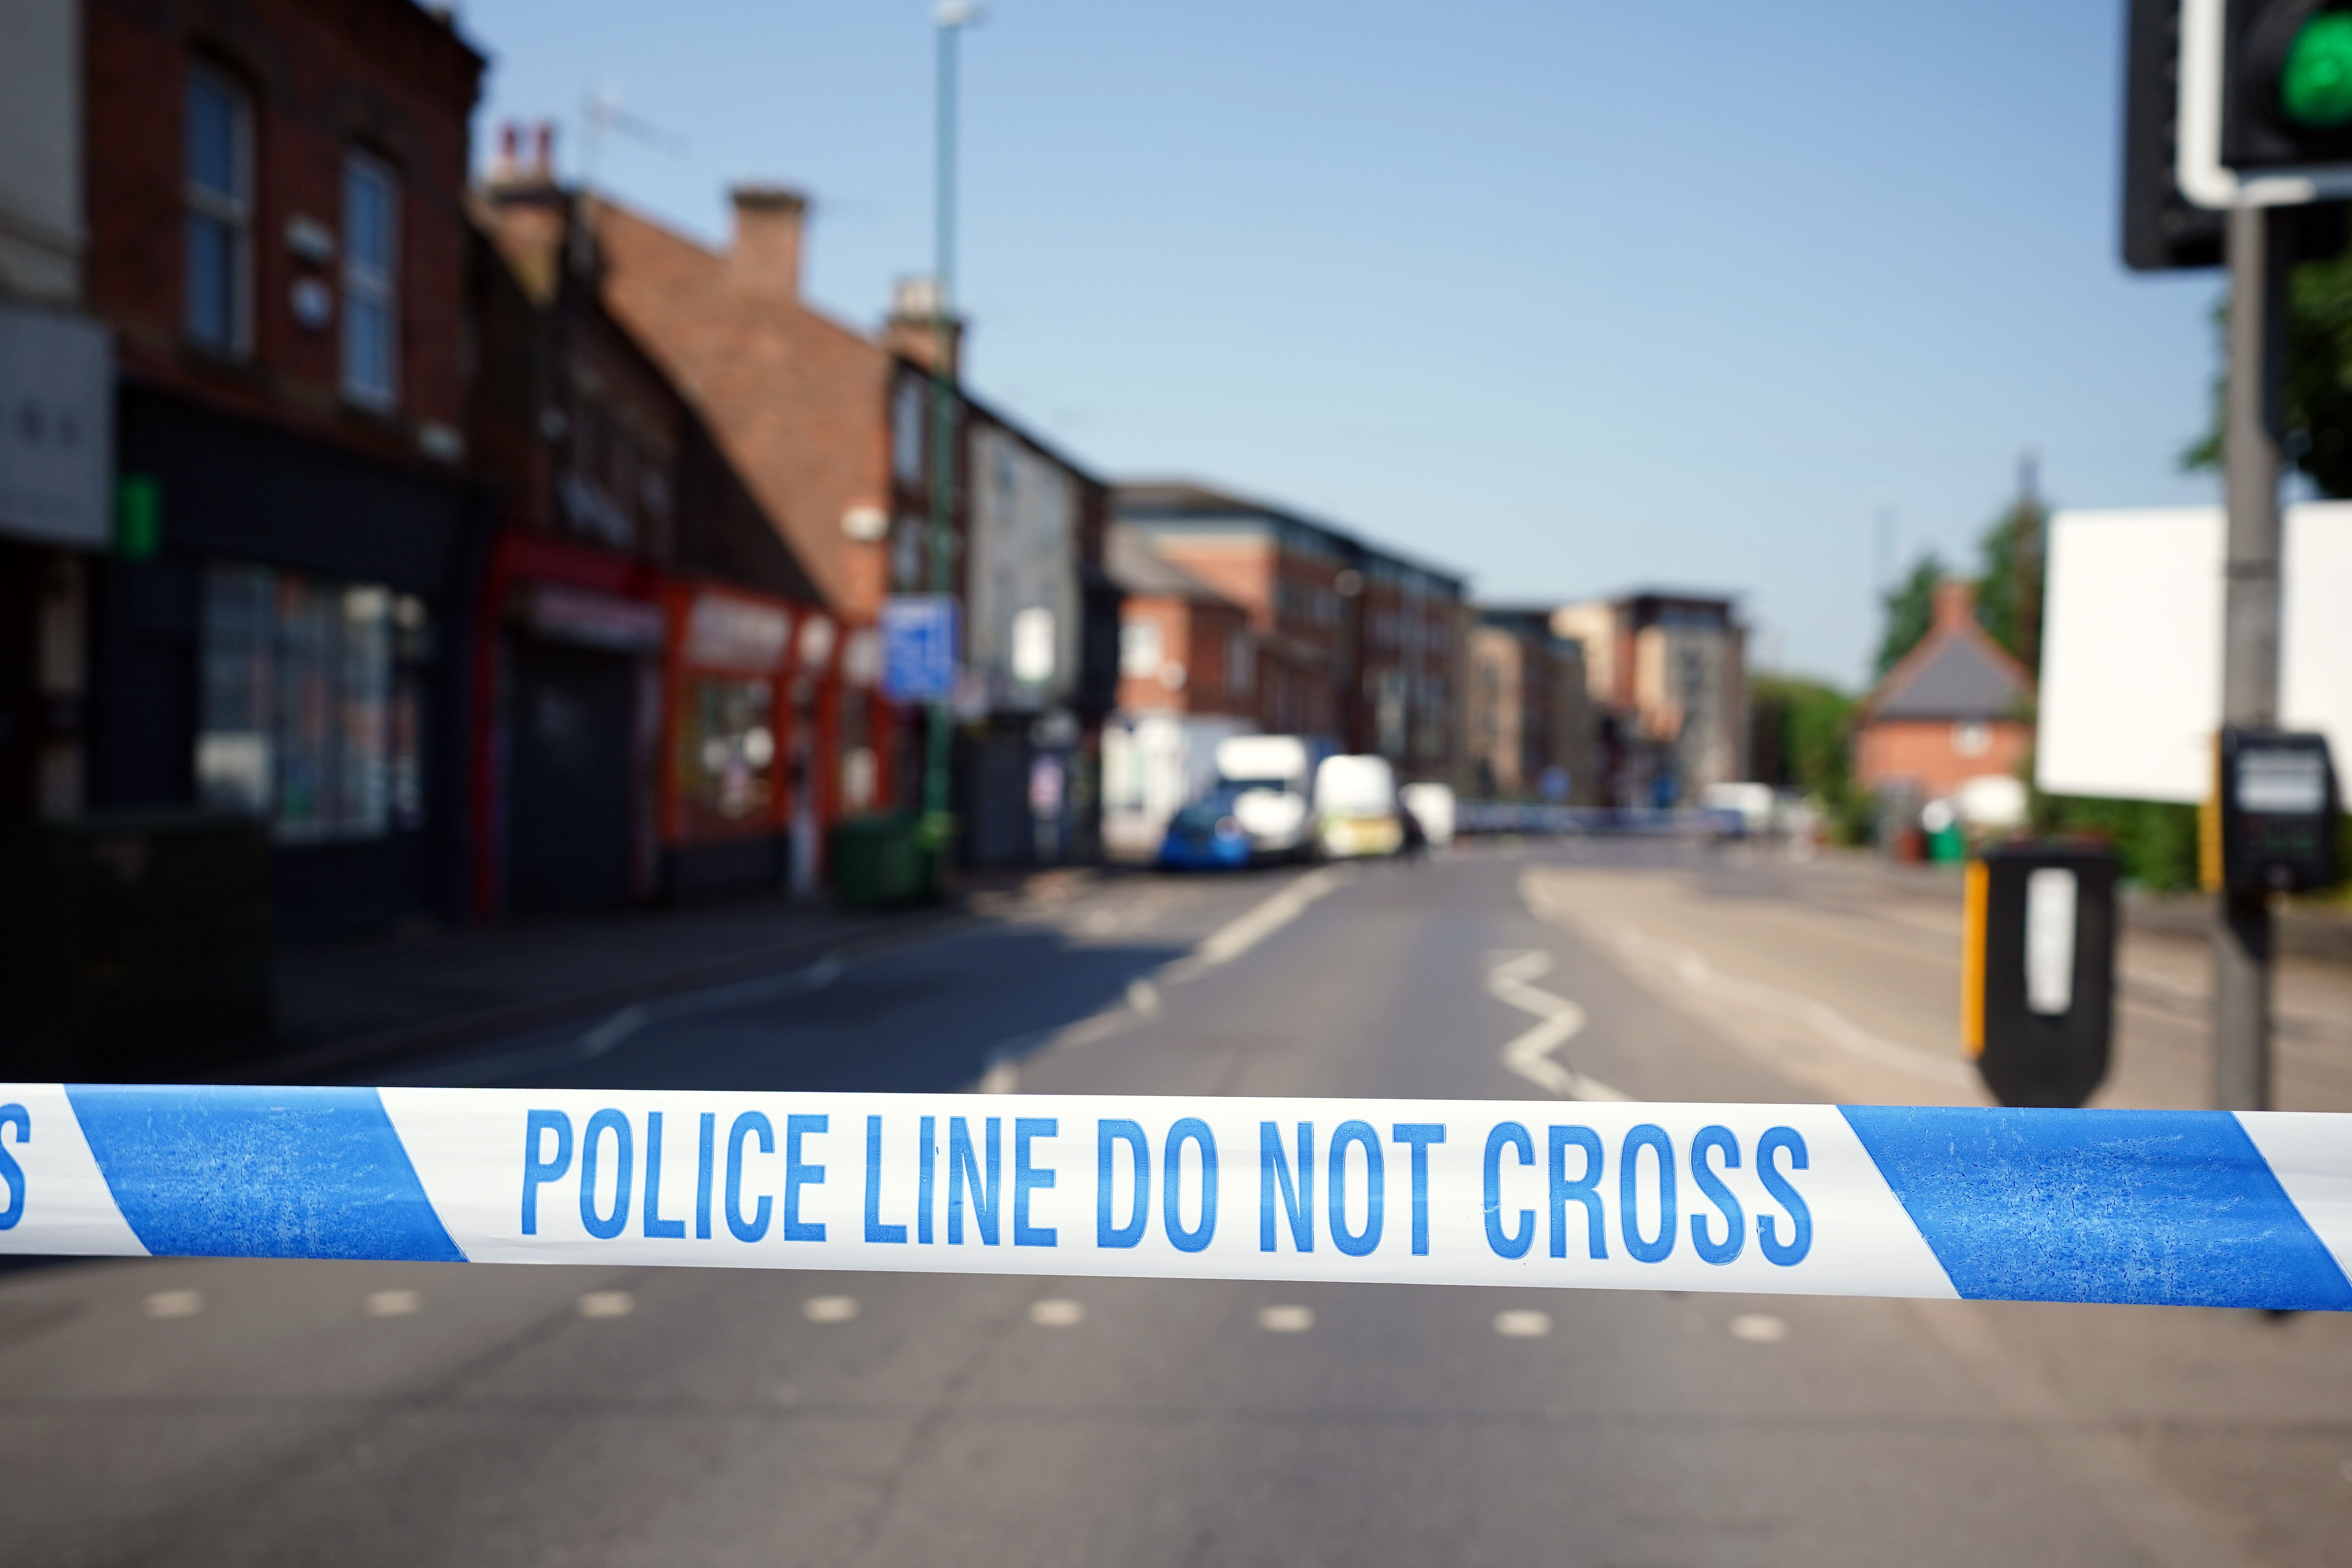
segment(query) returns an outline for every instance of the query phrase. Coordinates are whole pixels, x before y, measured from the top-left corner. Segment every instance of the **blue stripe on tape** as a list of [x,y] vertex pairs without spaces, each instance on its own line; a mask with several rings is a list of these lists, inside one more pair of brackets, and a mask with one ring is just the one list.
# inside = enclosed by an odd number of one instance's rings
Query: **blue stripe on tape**
[[68,1085],[66,1091],[103,1177],[131,1231],[155,1255],[331,1258],[465,1261],[432,1206],[374,1089],[277,1089],[235,1087],[133,1087]]
[[2294,1206],[2236,1119],[2224,1112],[1843,1107],[1840,1108],[1962,1296],[1973,1299],[2120,1302],[2317,1310],[2352,1310],[2352,1285]]

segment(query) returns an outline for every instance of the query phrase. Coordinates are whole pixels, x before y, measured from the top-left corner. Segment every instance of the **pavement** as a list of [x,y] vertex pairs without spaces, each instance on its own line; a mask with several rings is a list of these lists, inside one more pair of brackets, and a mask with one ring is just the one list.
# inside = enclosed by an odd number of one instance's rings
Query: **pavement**
[[[2352,1319],[2187,1310],[1265,1283],[183,1260],[67,1264],[0,1276],[0,1534],[9,1564],[528,1564],[1776,1563],[2340,1564],[2352,1532]],[[828,950],[414,1058],[396,1076],[415,1083],[1558,1099],[1978,1102],[1956,1042],[1957,895],[1757,847],[1580,842],[1474,848],[1433,862],[1178,879],[1137,876],[1047,880],[940,928],[858,953]],[[2127,937],[2119,1063],[2103,1103],[2194,1104],[2201,1080],[2195,955],[2175,938]],[[2352,994],[2341,968],[2288,966],[2279,1093],[2287,1108],[2352,1110]]]

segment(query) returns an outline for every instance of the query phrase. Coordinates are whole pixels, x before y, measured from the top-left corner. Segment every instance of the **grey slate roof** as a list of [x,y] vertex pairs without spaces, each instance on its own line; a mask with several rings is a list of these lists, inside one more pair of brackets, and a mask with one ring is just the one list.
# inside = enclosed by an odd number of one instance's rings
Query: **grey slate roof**
[[1152,552],[1141,533],[1130,525],[1116,524],[1107,533],[1105,564],[1108,575],[1126,593],[1139,596],[1174,597],[1221,604],[1230,603],[1225,596],[1198,577]]
[[1965,635],[1937,633],[1937,643],[1921,661],[1906,669],[1898,668],[1874,704],[1871,714],[1874,719],[1923,719],[1965,721],[1989,721],[2011,716],[2029,689],[2020,671]]

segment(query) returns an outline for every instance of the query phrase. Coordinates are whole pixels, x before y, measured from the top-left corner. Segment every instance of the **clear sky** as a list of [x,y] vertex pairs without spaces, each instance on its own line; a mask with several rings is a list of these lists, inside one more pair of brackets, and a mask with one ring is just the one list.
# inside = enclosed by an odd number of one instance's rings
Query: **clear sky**
[[[2134,278],[2116,259],[2122,0],[1979,0],[1964,5],[1790,0],[1775,5],[1353,0],[1000,0],[965,39],[961,283],[975,384],[1103,475],[1190,475],[1273,497],[1470,575],[1481,596],[1524,603],[1657,583],[1739,590],[1759,632],[1758,662],[1858,683],[1875,634],[1873,516],[1892,505],[1906,557],[1930,543],[1959,561],[2011,491],[2020,448],[2040,448],[2046,493],[2060,505],[2119,506],[2213,500],[2215,481],[2179,472],[2175,455],[2201,428],[2214,360],[2215,275]],[[493,58],[477,136],[485,157],[501,120],[555,118],[567,172],[582,171],[581,105],[598,88],[677,141],[604,136],[593,177],[614,195],[715,241],[726,233],[725,187],[749,178],[799,184],[815,198],[809,292],[854,323],[878,321],[893,279],[929,268],[932,26],[922,0],[748,4],[748,0],[469,0],[461,26]]]

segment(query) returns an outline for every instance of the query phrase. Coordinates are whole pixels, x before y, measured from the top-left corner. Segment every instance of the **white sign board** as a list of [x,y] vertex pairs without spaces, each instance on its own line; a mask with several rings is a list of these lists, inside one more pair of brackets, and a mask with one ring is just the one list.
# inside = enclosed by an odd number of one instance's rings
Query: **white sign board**
[[[2188,803],[2201,801],[2210,790],[2213,736],[2219,726],[2224,521],[2219,508],[2060,512],[2052,518],[2039,701],[2036,783],[2045,793]],[[2284,521],[2282,721],[2284,728],[2325,732],[2340,765],[2352,752],[2352,503],[2326,502],[2289,506]]]
[[87,320],[65,313],[0,305],[0,535],[92,550],[104,549],[111,538],[112,427],[110,346],[105,329]]

